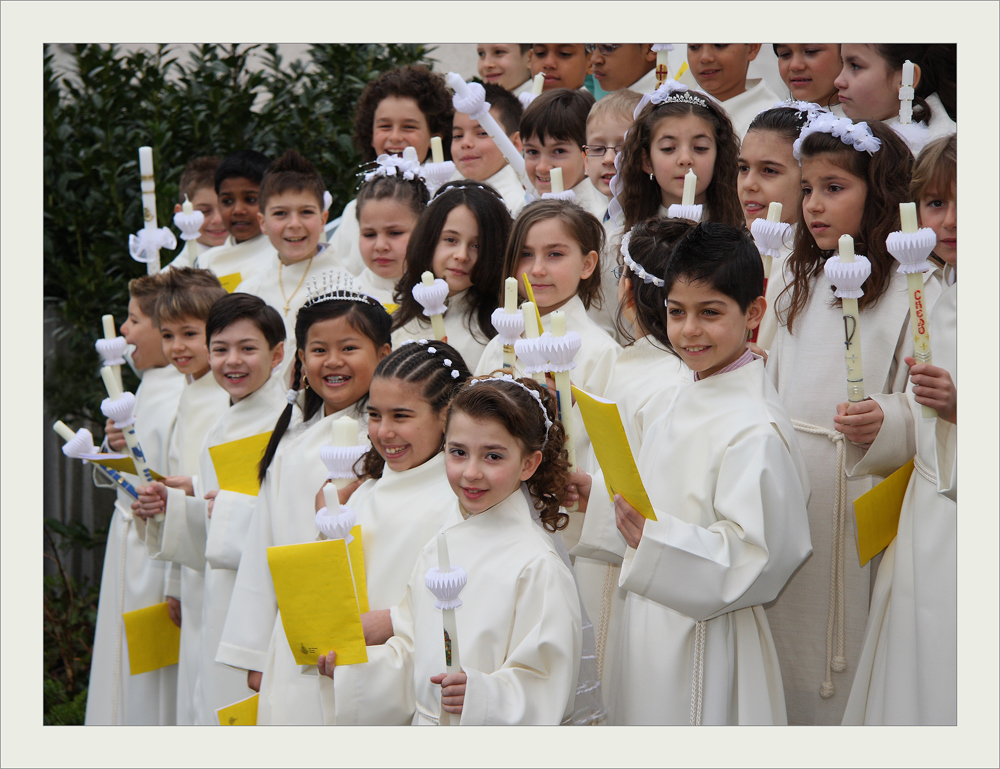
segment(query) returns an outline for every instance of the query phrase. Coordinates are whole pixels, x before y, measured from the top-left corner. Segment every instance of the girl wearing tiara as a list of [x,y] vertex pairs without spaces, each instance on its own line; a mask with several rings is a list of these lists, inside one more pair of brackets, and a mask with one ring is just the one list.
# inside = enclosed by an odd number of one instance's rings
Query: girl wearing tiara
[[450,503],[450,520],[441,531],[452,569],[459,566],[469,574],[456,611],[457,637],[449,640],[460,649],[461,672],[445,674],[446,642],[442,636],[442,610],[435,608],[435,595],[426,585],[435,570],[444,571],[437,537],[426,544],[417,559],[402,601],[390,611],[394,636],[386,642],[387,660],[335,668],[336,649],[320,659],[320,672],[335,678],[334,722],[356,709],[358,701],[380,708],[391,722],[437,724],[442,709],[461,725],[558,724],[573,712],[581,649],[581,615],[572,572],[560,558],[548,534],[565,526],[566,516],[559,511],[569,470],[551,394],[531,379],[474,379],[456,396],[450,407],[445,435],[445,462],[448,481],[456,498]]
[[853,236],[856,252],[867,255],[872,272],[862,286],[859,322],[866,394],[902,392],[908,375],[904,357],[910,348],[907,283],[885,245],[888,234],[900,228],[899,204],[907,199],[912,159],[902,140],[882,123],[858,124],[820,112],[803,128],[796,151],[801,159],[801,204],[793,248],[785,269],[788,285],[777,298],[778,327],[767,363],[768,373],[794,423],[806,462],[812,491],[808,511],[814,552],[767,610],[781,669],[790,724],[838,724],[843,717],[851,680],[857,668],[868,610],[873,562],[860,567],[853,554],[854,530],[853,500],[879,482],[871,476],[847,480],[844,470],[858,461],[874,437],[881,415],[872,399],[845,405],[845,319],[823,267],[844,234]]
[[[258,724],[313,724],[322,722],[320,702],[314,679],[301,675],[288,644],[278,610],[266,554],[268,546],[309,543],[318,537],[313,512],[316,491],[324,484],[327,470],[320,457],[320,447],[332,439],[332,421],[347,415],[359,419],[359,436],[365,436],[363,408],[376,365],[390,351],[390,318],[379,302],[358,291],[353,279],[344,273],[334,273],[309,286],[309,298],[296,317],[297,345],[289,403],[276,424],[260,465],[261,488],[240,563],[216,661],[248,671],[248,686],[260,692]],[[289,430],[295,411],[301,411],[301,420]]]
[[501,197],[491,188],[472,181],[460,181],[447,184],[438,191],[420,218],[407,246],[406,270],[395,291],[394,300],[400,305],[393,317],[393,344],[397,346],[404,340],[430,338],[433,334],[430,320],[423,314],[424,307],[413,297],[413,287],[420,283],[425,270],[448,283],[447,311],[443,314],[447,340],[474,369],[487,343],[496,335],[490,316],[497,306],[502,280],[501,268],[504,249],[511,224],[510,215]]

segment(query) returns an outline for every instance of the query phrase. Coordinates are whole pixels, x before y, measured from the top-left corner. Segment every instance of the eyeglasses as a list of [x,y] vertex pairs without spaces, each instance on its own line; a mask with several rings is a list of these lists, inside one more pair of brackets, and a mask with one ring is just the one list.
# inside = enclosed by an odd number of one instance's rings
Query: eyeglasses
[[616,266],[612,271],[613,275],[616,280],[620,280],[624,274],[624,266]]
[[586,44],[585,47],[587,53],[592,54],[595,49],[599,52],[601,56],[608,56],[614,53],[619,48],[624,44]]
[[619,144],[612,147],[611,146],[593,145],[584,145],[583,150],[588,157],[603,157],[609,149],[616,155],[622,152],[623,144]]

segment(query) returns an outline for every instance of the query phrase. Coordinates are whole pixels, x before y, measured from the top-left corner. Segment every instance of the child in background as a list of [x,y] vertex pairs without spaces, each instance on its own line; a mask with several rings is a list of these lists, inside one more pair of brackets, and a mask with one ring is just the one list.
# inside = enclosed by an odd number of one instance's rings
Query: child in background
[[[211,370],[216,383],[229,395],[231,405],[208,432],[201,447],[197,476],[190,479],[192,495],[186,496],[178,489],[155,483],[148,488],[153,492],[136,514],[147,522],[146,542],[157,558],[168,558],[203,573],[204,583],[197,681],[194,691],[195,725],[218,725],[216,710],[246,697],[246,675],[214,661],[244,544],[257,495],[220,489],[220,480],[212,453],[227,444],[268,433],[285,403],[285,391],[280,378],[271,375],[283,358],[284,325],[278,313],[256,296],[240,293],[223,296],[212,305],[205,326]],[[150,520],[156,513],[166,513],[162,525]]]
[[[933,253],[945,263],[943,275],[936,269],[933,277],[943,279],[945,288],[929,313],[934,364],[920,364],[911,356],[903,360],[911,368],[908,392],[872,396],[884,413],[884,422],[862,461],[850,471],[852,475],[871,473],[886,477],[913,458],[918,468],[911,474],[895,538],[884,553],[875,582],[864,644],[844,718],[844,724],[956,725],[957,721],[957,585],[956,468],[957,413],[956,366],[957,264],[956,139],[954,135],[936,140],[925,148],[915,164],[909,199],[918,203],[919,225],[933,229],[938,241]],[[925,405],[936,410],[937,419],[925,419],[920,410]],[[846,417],[837,417],[838,429],[851,437]]]
[[552,396],[532,379],[514,380],[475,379],[455,397],[447,417],[445,460],[448,481],[456,498],[448,508],[449,522],[442,528],[452,566],[461,566],[470,574],[462,595],[460,643],[462,672],[445,675],[441,611],[435,608],[435,598],[424,582],[429,567],[439,566],[437,537],[426,544],[419,555],[402,600],[391,611],[393,634],[376,664],[335,667],[336,650],[320,658],[320,672],[335,678],[337,694],[332,721],[338,723],[341,712],[356,712],[359,698],[381,710],[382,718],[392,723],[435,724],[442,710],[455,715],[461,725],[560,724],[573,710],[581,653],[581,615],[573,577],[544,530],[555,531],[566,524],[559,507],[568,471]]
[[656,53],[651,50],[653,44],[600,44],[587,46],[594,78],[605,92],[611,93],[623,89],[628,89],[641,95],[655,90],[658,84],[655,72]]
[[365,267],[358,279],[366,291],[383,303],[392,303],[394,287],[406,272],[406,250],[412,233],[429,200],[428,190],[422,178],[418,176],[408,180],[396,171],[392,176],[386,173],[388,166],[380,166],[368,175],[357,192],[356,209],[360,231],[360,251]]
[[762,604],[774,598],[811,551],[806,507],[810,486],[791,420],[765,374],[763,361],[745,348],[746,337],[763,315],[763,269],[750,234],[722,223],[700,223],[675,246],[663,278],[667,298],[666,325],[670,346],[694,373],[694,382],[681,390],[670,408],[648,427],[636,462],[657,518],[649,521],[619,495],[615,496],[617,526],[627,544],[619,583],[628,591],[609,697],[609,721],[616,724],[786,724],[778,660]]
[[762,349],[769,350],[777,328],[774,306],[777,297],[785,287],[784,266],[794,238],[794,229],[798,216],[801,192],[799,162],[793,157],[793,145],[807,119],[807,113],[795,107],[781,107],[764,111],[754,118],[741,145],[738,160],[738,193],[748,231],[755,219],[766,219],[770,203],[776,202],[782,205],[782,222],[793,226],[780,248],[780,256],[772,260],[770,275],[766,275],[765,312],[760,324],[756,344]]
[[[463,178],[487,184],[499,192],[512,216],[516,216],[525,205],[525,191],[517,175],[493,140],[481,126],[466,113],[456,112],[453,119],[451,153],[457,170]],[[487,83],[484,87],[486,100],[490,105],[490,113],[502,128],[518,151],[522,150],[519,127],[523,111],[520,101],[508,91],[499,86]]]
[[[902,137],[914,156],[930,141],[956,132],[956,44],[842,44],[841,49],[843,68],[835,82],[844,113],[854,121],[884,121]],[[898,118],[900,106],[898,94],[902,79],[902,68],[907,59],[914,64],[913,124],[924,123],[924,131],[915,125],[901,126]]]
[[208,430],[224,412],[228,404],[228,396],[211,375],[204,327],[212,305],[227,294],[217,279],[209,270],[182,268],[163,272],[163,282],[156,304],[156,322],[160,330],[164,355],[187,380],[176,410],[176,419],[170,437],[164,482],[137,488],[140,499],[131,506],[137,517],[135,526],[151,557],[172,561],[171,571],[179,575],[179,592],[171,595],[181,602],[181,646],[178,666],[177,725],[196,724],[195,694],[202,640],[201,629],[204,578],[203,569],[191,568],[181,554],[183,542],[163,543],[160,534],[163,523],[141,521],[138,512],[156,507],[162,511],[167,486],[177,489],[182,502],[179,514],[183,515],[183,494],[194,495],[192,476],[197,476],[201,447]]
[[[366,164],[383,154],[400,155],[408,145],[417,150],[417,158],[422,164],[428,160],[431,136],[442,137],[445,159],[450,159],[447,138],[450,134],[453,113],[452,97],[442,76],[421,65],[413,65],[387,71],[366,85],[359,98],[355,114],[353,141]],[[350,201],[344,209],[339,226],[330,238],[329,245],[340,267],[358,276],[364,267],[359,248],[359,233],[357,228],[356,201]]]
[[[908,376],[904,358],[910,347],[908,300],[905,278],[885,246],[887,234],[900,228],[899,204],[907,198],[912,159],[901,139],[882,123],[844,128],[833,115],[821,113],[803,129],[800,149],[802,202],[792,253],[785,262],[787,286],[778,297],[775,308],[779,324],[768,356],[767,371],[797,428],[812,490],[808,515],[815,551],[766,611],[781,665],[790,724],[838,724],[842,720],[852,678],[857,668],[869,605],[873,561],[863,567],[847,552],[854,540],[853,500],[876,484],[877,478],[846,479],[845,468],[857,462],[871,440],[856,435],[849,441],[834,429],[838,406],[846,394],[844,313],[823,268],[844,233],[854,237],[855,251],[865,253],[871,264],[871,274],[862,286],[859,323],[866,394],[902,392]],[[852,404],[850,416],[858,415],[869,430],[876,413],[871,399]],[[928,284],[929,302],[938,291]],[[836,128],[843,138],[828,133]]]
[[[315,678],[301,672],[290,650],[281,620],[266,555],[268,547],[312,542],[318,534],[312,513],[316,492],[325,484],[327,469],[320,457],[320,447],[331,442],[333,420],[346,416],[359,419],[359,439],[367,435],[362,412],[377,363],[390,352],[390,317],[379,302],[360,292],[348,274],[325,275],[327,287],[337,286],[325,292],[312,292],[308,302],[299,310],[296,325],[297,352],[293,372],[293,392],[274,429],[259,468],[262,484],[241,558],[228,614],[216,656],[218,662],[247,671],[248,686],[260,693],[257,724],[322,724],[322,712]],[[302,421],[289,429],[296,406],[301,411]]]
[[423,315],[423,308],[412,295],[412,290],[426,270],[447,282],[449,291],[444,321],[448,343],[460,352],[464,361],[477,362],[487,344],[497,334],[490,317],[498,305],[503,282],[503,254],[511,224],[510,216],[500,196],[492,189],[471,181],[451,182],[439,190],[419,220],[407,246],[406,273],[395,289],[394,300],[400,305],[393,317],[393,344],[397,347],[405,340],[432,338],[431,320]]
[[168,267],[198,267],[198,256],[209,248],[223,245],[228,240],[229,235],[222,218],[214,185],[214,180],[219,161],[218,157],[194,157],[184,166],[179,183],[179,201],[174,208],[174,213],[180,213],[185,202],[190,202],[194,210],[202,212],[204,219],[198,238],[187,242]]
[[560,89],[541,94],[525,110],[521,120],[520,131],[524,152],[526,173],[539,194],[552,192],[550,174],[553,167],[562,169],[564,190],[573,192],[571,199],[601,221],[607,209],[607,199],[598,192],[587,176],[583,147],[586,143],[586,129],[587,117],[594,100],[589,93]]
[[763,78],[747,79],[749,65],[759,54],[761,43],[751,44],[687,44],[687,60],[699,88],[719,102],[731,121],[737,138],[741,140],[754,116],[761,111],[772,107],[779,99],[769,88]]
[[788,88],[791,100],[818,104],[840,116],[845,116],[838,97],[838,90],[834,82],[841,71],[840,44],[783,44],[775,43],[772,47],[778,61],[778,69],[782,80]]
[[[132,523],[131,498],[119,488],[107,535],[107,546],[103,563],[86,705],[85,725],[168,725],[176,723],[177,667],[170,666],[134,676],[130,674],[122,613],[162,603],[166,598],[167,564],[147,559],[145,546]],[[164,355],[159,331],[154,324],[156,298],[164,279],[162,275],[143,276],[129,281],[128,317],[121,327],[121,333],[133,348],[132,362],[143,374],[136,392],[135,429],[148,464],[161,470],[166,467],[167,449],[184,380]],[[125,451],[125,440],[121,431],[108,419],[106,430],[107,443],[112,451]],[[174,596],[179,588],[175,585],[170,588]],[[179,605],[173,608],[179,621]]]
[[230,292],[241,283],[250,281],[269,264],[275,252],[267,237],[262,237],[258,219],[259,207],[258,200],[261,183],[269,163],[267,156],[253,150],[240,150],[225,156],[215,171],[215,187],[221,216],[231,240],[200,255],[198,266],[212,270]]
[[[502,87],[516,96],[531,88],[531,72],[532,46],[528,44],[477,44],[477,72],[483,83]],[[487,101],[493,101],[487,97]]]
[[590,71],[590,55],[583,44],[532,44],[531,77],[533,78],[540,73],[544,74],[543,92],[556,89],[578,90],[584,87],[586,76]]

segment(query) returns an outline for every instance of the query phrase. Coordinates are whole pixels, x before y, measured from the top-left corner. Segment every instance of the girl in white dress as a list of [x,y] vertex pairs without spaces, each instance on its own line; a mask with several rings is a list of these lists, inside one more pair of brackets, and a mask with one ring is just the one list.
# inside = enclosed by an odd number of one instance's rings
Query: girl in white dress
[[790,100],[815,103],[842,116],[837,87],[834,82],[841,70],[840,45],[835,43],[795,44],[773,43],[772,48],[777,58],[779,75],[789,90]]

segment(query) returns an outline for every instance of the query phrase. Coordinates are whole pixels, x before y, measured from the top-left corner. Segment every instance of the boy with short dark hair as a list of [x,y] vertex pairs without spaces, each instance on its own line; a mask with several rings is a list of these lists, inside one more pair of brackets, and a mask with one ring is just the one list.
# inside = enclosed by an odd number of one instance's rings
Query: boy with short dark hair
[[566,89],[575,90],[584,88],[586,76],[590,70],[590,55],[585,44],[532,44],[531,71],[532,79],[541,72],[544,76],[543,92],[556,89]]
[[760,112],[774,106],[780,99],[769,88],[763,78],[747,79],[750,62],[756,59],[762,44],[687,44],[687,57],[691,72],[700,89],[720,102],[733,124],[734,131],[741,141],[754,117]]
[[591,51],[590,60],[594,78],[605,92],[611,93],[626,88],[641,95],[655,90],[658,84],[655,73],[656,53],[652,51],[652,44],[596,44],[587,46]]

